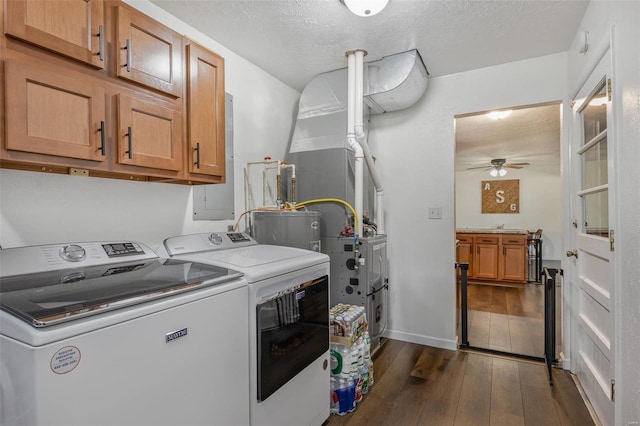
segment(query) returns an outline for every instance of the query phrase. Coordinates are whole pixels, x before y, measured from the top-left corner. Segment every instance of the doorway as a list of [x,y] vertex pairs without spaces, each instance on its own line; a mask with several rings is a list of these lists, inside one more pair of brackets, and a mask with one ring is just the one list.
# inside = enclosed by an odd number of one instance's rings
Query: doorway
[[[562,182],[560,165],[561,109],[559,102],[545,104],[513,107],[501,118],[492,118],[485,112],[455,116],[456,152],[456,234],[463,249],[458,248],[458,261],[463,262],[468,249],[471,273],[469,277],[467,318],[469,346],[538,359],[545,357],[544,280],[541,267],[560,269],[562,225]],[[558,275],[556,280],[557,356],[562,347],[560,304],[563,279]],[[511,192],[491,192],[493,199],[487,200],[485,190],[488,184],[491,188],[497,187],[516,188]],[[522,244],[521,246],[509,245],[509,239]]]

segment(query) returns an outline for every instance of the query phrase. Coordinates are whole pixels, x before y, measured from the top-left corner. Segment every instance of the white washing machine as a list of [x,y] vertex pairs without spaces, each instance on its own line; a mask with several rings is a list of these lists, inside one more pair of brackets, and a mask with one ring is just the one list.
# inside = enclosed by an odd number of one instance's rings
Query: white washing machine
[[320,425],[329,417],[329,270],[329,257],[320,253],[296,248],[259,244],[245,233],[205,233],[168,238],[164,243],[167,254],[173,258],[185,259],[237,270],[243,273],[249,284],[249,352],[251,426]]
[[240,273],[223,267],[175,259],[161,259],[145,245],[134,242],[93,242],[26,247],[0,250],[0,425],[82,425],[246,425],[249,421],[249,378],[246,368],[248,360],[247,282]]

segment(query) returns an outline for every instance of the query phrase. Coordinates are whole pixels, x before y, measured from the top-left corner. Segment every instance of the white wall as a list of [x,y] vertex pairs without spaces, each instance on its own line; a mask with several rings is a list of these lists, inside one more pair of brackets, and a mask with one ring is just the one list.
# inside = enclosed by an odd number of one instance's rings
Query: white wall
[[[614,214],[610,219],[610,225],[615,231],[615,250],[614,254],[616,281],[616,287],[614,292],[616,333],[612,345],[615,351],[615,378],[616,382],[615,425],[639,424],[640,420],[640,368],[637,361],[640,350],[640,264],[640,192],[639,188],[640,176],[640,99],[640,1],[595,1],[591,0],[578,32],[588,31],[591,46],[585,55],[578,53],[578,46],[582,38],[576,35],[568,54],[568,80],[570,93],[577,89],[593,64],[597,61],[598,45],[612,34],[613,74],[613,92],[612,105],[616,119],[612,126],[615,149],[610,155],[615,158],[616,168],[614,172],[616,179],[611,183],[617,199]],[[565,277],[571,277],[571,273],[565,273]]]
[[[0,174],[0,244],[5,247],[73,241],[121,239],[139,240],[157,248],[166,237],[185,233],[226,230],[231,221],[192,221],[191,188],[187,186],[94,178],[87,178],[1,169]],[[300,94],[252,64],[145,0],[128,0],[130,4],[159,21],[223,56],[225,60],[226,91],[234,95],[235,212],[243,212],[243,166],[248,161],[260,160],[267,155],[277,158],[284,158]]]
[[481,207],[482,197],[481,180],[495,180],[487,172],[477,171],[462,171],[456,172],[455,205],[456,228],[495,228],[497,224],[504,225],[504,229],[526,229],[532,231],[543,229],[542,257],[546,260],[561,260],[562,230],[562,181],[559,166],[551,167],[538,167],[532,166],[517,170],[509,170],[505,179],[519,179],[520,193],[520,212],[511,214],[481,214]]
[[[506,107],[562,100],[566,91],[566,54],[557,54],[431,79],[424,97],[408,110],[371,117],[370,142],[384,184],[387,230],[389,238],[390,280],[390,319],[388,335],[394,338],[446,348],[455,348],[455,264],[454,158],[455,154],[454,123],[455,115]],[[428,207],[443,207],[443,220],[429,220],[426,215]]]

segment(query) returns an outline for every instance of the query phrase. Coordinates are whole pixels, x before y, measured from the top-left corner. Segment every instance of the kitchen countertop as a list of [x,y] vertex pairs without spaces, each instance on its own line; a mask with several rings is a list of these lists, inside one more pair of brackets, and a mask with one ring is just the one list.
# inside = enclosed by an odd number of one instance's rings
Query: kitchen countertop
[[525,235],[529,233],[529,231],[525,229],[508,229],[486,228],[459,228],[455,230],[458,233],[471,233],[494,234],[523,234]]

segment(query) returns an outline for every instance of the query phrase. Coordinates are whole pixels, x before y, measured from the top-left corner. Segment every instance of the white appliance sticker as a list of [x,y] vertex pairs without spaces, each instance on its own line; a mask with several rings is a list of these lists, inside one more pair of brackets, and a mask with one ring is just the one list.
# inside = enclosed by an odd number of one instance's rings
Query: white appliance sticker
[[74,346],[67,346],[58,350],[53,356],[50,363],[50,367],[53,372],[57,374],[65,374],[70,372],[78,366],[81,356],[80,350]]

